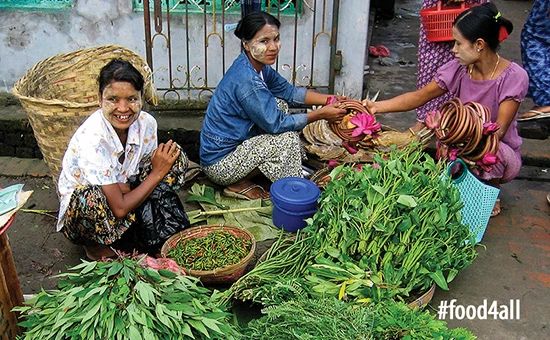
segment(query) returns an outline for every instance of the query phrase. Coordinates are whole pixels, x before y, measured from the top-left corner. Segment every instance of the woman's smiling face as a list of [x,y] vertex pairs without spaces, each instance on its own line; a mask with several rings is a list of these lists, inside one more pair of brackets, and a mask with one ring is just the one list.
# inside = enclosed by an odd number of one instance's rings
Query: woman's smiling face
[[254,60],[264,65],[271,65],[275,63],[281,47],[279,28],[275,25],[266,24],[263,28],[259,30],[251,40],[245,42],[244,46]]
[[114,81],[107,85],[101,95],[101,101],[100,106],[106,119],[110,122],[117,132],[124,131],[128,129],[132,123],[138,119],[142,106],[142,101],[141,92],[135,89],[131,83],[122,81]]

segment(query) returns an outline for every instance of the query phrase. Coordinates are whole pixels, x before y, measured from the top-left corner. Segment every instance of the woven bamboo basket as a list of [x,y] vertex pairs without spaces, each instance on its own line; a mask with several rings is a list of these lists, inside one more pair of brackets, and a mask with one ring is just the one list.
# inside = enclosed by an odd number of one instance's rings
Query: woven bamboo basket
[[212,232],[219,231],[226,231],[238,237],[247,239],[251,241],[251,246],[247,255],[238,262],[234,264],[213,270],[204,271],[196,270],[191,270],[187,268],[181,268],[189,275],[200,278],[201,282],[206,285],[211,285],[228,284],[232,283],[241,277],[252,258],[256,249],[256,242],[254,236],[247,230],[240,227],[221,224],[214,224],[210,225],[203,225],[186,229],[170,237],[164,244],[161,249],[161,256],[166,257],[171,249],[172,249],[181,241],[187,239],[203,237]]
[[425,292],[417,298],[412,301],[408,303],[408,306],[413,309],[416,308],[424,308],[432,299],[434,295],[436,289],[436,285],[432,283],[432,286]]
[[70,139],[81,123],[92,113],[99,108],[99,101],[98,78],[101,68],[113,59],[118,58],[129,61],[145,78],[145,99],[155,106],[159,100],[152,81],[152,72],[144,59],[139,55],[131,50],[121,46],[113,45],[105,45],[56,55],[41,61],[34,65],[14,86],[13,93],[19,99],[27,114],[37,142],[51,173],[52,178],[56,184],[62,165],[62,159]]

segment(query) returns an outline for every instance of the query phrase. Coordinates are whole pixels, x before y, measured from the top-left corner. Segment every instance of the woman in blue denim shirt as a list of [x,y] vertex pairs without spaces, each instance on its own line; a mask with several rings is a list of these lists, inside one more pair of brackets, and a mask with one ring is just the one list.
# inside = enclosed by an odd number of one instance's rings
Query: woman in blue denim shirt
[[302,177],[302,151],[298,132],[311,122],[322,119],[338,123],[346,113],[337,102],[307,113],[288,114],[288,104],[324,105],[329,95],[293,86],[270,66],[275,63],[281,46],[279,31],[280,21],[266,12],[252,12],[239,21],[235,34],[242,42],[243,51],[228,70],[218,86],[208,106],[200,137],[200,159],[202,170],[214,182],[225,187],[224,195],[245,199],[269,198],[269,193],[253,182],[253,178],[261,173],[273,182],[284,177]]

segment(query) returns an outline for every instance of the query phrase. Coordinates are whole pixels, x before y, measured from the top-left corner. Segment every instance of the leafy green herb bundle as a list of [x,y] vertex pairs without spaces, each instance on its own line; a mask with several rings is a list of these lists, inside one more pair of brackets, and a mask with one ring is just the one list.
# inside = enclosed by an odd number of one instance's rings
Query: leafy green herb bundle
[[267,306],[285,301],[294,297],[294,290],[286,284],[281,285],[281,282],[293,282],[301,286],[303,282],[303,278],[307,265],[313,261],[318,249],[313,248],[315,240],[313,236],[303,235],[299,231],[295,238],[286,238],[284,233],[281,229],[279,238],[275,241],[267,253],[264,261],[259,263],[255,267],[232,284],[230,288],[223,293],[222,304],[229,304],[232,299],[236,298],[243,301],[250,300]]
[[13,309],[21,313],[24,320],[19,324],[27,331],[18,339],[148,339],[233,339],[237,333],[228,320],[232,316],[217,304],[219,292],[211,293],[209,289],[196,285],[200,282],[195,277],[181,276],[164,269],[156,270],[140,266],[141,260],[134,258],[121,257],[111,262],[84,262],[57,276],[61,278],[58,283],[59,289],[50,291],[43,290],[23,306]]
[[225,301],[231,298],[250,300],[268,305],[273,303],[273,296],[281,297],[276,291],[280,281],[296,281],[309,287],[311,297],[332,297],[363,302],[391,299],[405,301],[407,297],[425,292],[434,282],[443,289],[448,289],[447,283],[475,259],[474,238],[468,227],[461,222],[460,210],[463,206],[458,190],[451,185],[450,179],[446,176],[446,163],[437,163],[428,155],[421,151],[421,146],[413,144],[403,151],[392,149],[389,153],[375,155],[375,163],[359,170],[351,166],[339,166],[331,172],[331,179],[320,198],[320,205],[316,214],[307,221],[308,225],[289,247],[288,240],[281,239],[274,243],[274,247],[286,246],[278,252],[271,252],[267,259],[237,281],[225,294]]
[[224,230],[219,231],[213,231],[201,237],[181,239],[173,248],[168,251],[167,257],[172,258],[179,265],[189,270],[207,271],[229,266],[237,263],[243,259],[249,252],[252,244],[251,240],[234,235]]
[[332,298],[315,299],[301,298],[264,308],[262,311],[265,315],[248,323],[247,327],[243,329],[243,339],[278,339],[283,340],[326,339],[397,339],[420,340],[472,340],[477,338],[467,330],[462,328],[449,330],[445,321],[439,320],[427,312],[420,312],[414,311],[404,304],[391,301],[379,304],[373,304],[367,307],[359,306]]

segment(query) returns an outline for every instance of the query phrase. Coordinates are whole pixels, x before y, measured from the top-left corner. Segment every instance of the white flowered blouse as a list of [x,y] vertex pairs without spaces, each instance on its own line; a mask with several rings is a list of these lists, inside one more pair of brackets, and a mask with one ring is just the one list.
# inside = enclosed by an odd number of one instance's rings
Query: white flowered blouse
[[[138,173],[141,160],[145,157],[151,155],[158,145],[157,134],[157,123],[154,117],[145,111],[141,111],[138,119],[130,126],[125,149],[112,126],[104,116],[100,108],[89,116],[82,124],[71,138],[63,159],[62,168],[58,183],[58,192],[60,200],[59,218],[57,226],[57,231],[62,229],[64,222],[64,216],[74,189],[78,186],[95,185],[106,185],[120,182],[127,183],[128,179]],[[118,162],[120,157],[125,152],[125,158],[123,163]]]

